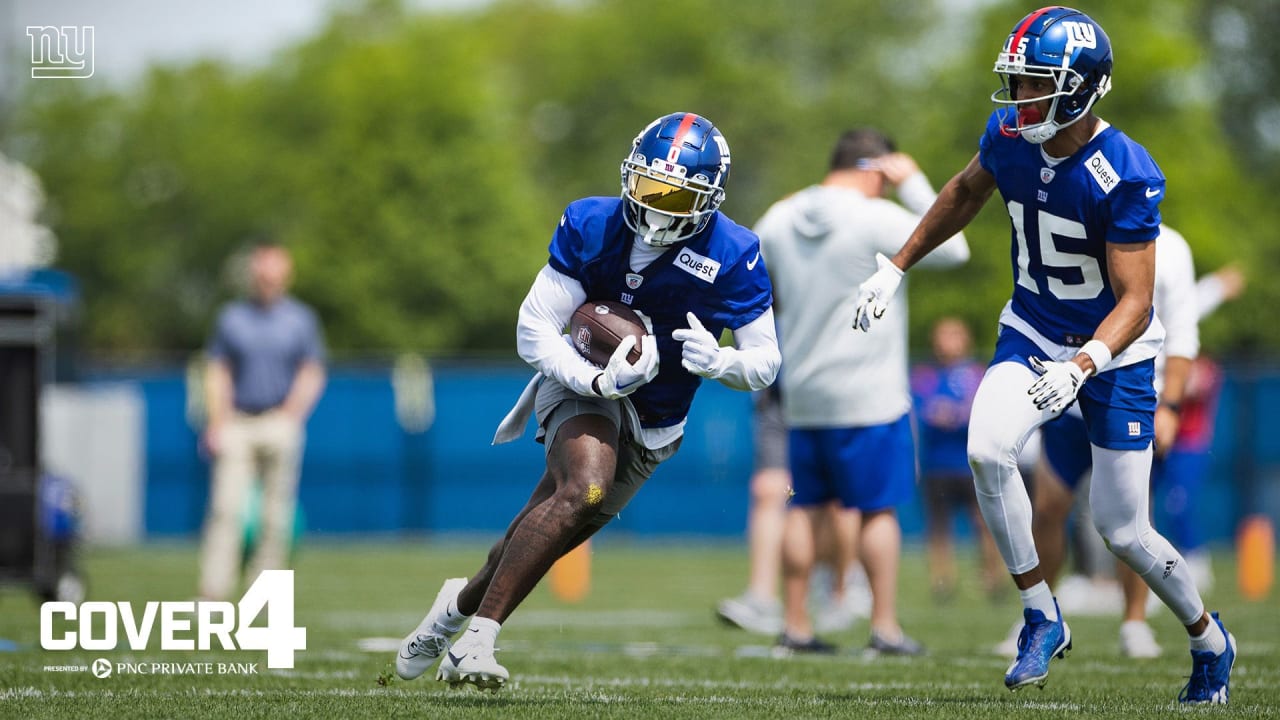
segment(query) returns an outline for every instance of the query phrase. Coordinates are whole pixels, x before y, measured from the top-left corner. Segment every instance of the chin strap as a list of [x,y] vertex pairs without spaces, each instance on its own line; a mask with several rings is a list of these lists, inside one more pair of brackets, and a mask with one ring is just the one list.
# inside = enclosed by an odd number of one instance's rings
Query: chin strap
[[1055,137],[1058,131],[1058,125],[1051,123],[1038,127],[1022,130],[1021,133],[1022,137],[1029,142],[1039,145]]
[[[678,226],[678,221],[646,210],[643,218],[646,229],[641,238],[645,244],[654,247],[665,247],[679,242],[681,238],[667,240],[665,235],[675,233],[670,227],[674,221]],[[662,237],[661,241],[655,243],[655,238]]]

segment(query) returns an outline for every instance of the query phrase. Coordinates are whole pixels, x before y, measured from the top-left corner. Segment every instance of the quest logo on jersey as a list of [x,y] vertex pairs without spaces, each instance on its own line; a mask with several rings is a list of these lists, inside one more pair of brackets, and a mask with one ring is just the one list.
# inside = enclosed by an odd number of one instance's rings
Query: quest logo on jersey
[[714,283],[720,269],[720,263],[698,253],[686,249],[680,251],[675,259],[674,264],[681,269],[699,279],[709,283]]
[[1101,150],[1098,150],[1086,160],[1086,166],[1104,193],[1108,194],[1119,184],[1119,177],[1117,173],[1103,154]]

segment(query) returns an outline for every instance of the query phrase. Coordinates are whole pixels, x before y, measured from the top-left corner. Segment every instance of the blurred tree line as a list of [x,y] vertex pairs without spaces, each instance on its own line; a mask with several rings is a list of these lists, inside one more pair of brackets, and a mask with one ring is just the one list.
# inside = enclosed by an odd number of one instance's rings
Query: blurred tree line
[[[999,81],[990,67],[1010,27],[1032,7],[1015,2],[933,2],[709,0],[495,2],[464,11],[415,15],[394,0],[369,0],[336,15],[317,36],[278,53],[267,66],[246,71],[208,62],[152,69],[138,85],[112,91],[86,82],[38,82],[0,133],[4,149],[39,172],[50,200],[47,220],[59,238],[59,265],[81,277],[86,297],[86,346],[99,353],[138,358],[192,350],[202,345],[217,305],[233,292],[229,259],[256,239],[273,238],[293,248],[298,272],[296,294],[318,307],[331,345],[339,356],[410,350],[433,354],[511,353],[517,307],[544,256],[563,205],[581,196],[619,193],[618,166],[633,136],[654,117],[681,109],[702,113],[722,128],[734,153],[725,211],[743,224],[752,224],[774,200],[821,178],[832,142],[844,128],[874,124],[896,137],[939,187],[973,155]],[[1109,3],[1092,11],[1115,45],[1115,90],[1097,106],[1100,114],[1150,148],[1170,180],[1164,218],[1189,238],[1201,272],[1235,259],[1255,280],[1244,300],[1206,324],[1207,346],[1245,354],[1280,352],[1280,327],[1264,321],[1265,308],[1280,305],[1280,285],[1261,282],[1280,266],[1280,249],[1270,240],[1280,214],[1266,191],[1280,173],[1273,161],[1280,143],[1277,62],[1240,62],[1241,43],[1259,45],[1280,30],[1274,4],[1261,0],[1163,0],[1157,3]],[[992,201],[969,230],[974,260],[961,271],[913,275],[912,340],[922,348],[927,325],[942,314],[960,314],[974,326],[980,345],[993,344],[996,314],[1010,293],[1008,218]]]

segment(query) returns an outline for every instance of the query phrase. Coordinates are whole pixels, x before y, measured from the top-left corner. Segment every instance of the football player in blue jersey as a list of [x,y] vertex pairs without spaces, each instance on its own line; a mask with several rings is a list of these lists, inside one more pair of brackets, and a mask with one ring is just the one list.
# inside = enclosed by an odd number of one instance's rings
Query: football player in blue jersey
[[975,158],[948,182],[903,249],[892,258],[879,257],[879,270],[860,285],[854,325],[864,330],[884,312],[906,269],[970,222],[998,188],[1011,220],[1014,293],[1002,312],[995,355],[978,390],[972,407],[968,453],[981,510],[1023,599],[1025,625],[1018,642],[1019,654],[1004,676],[1009,689],[1045,684],[1052,657],[1063,657],[1071,647],[1071,634],[1043,577],[1032,533],[1031,505],[1016,463],[1020,448],[1035,429],[1078,401],[1088,429],[1093,469],[1090,503],[1095,525],[1113,552],[1137,572],[1186,627],[1191,639],[1192,675],[1179,697],[1180,701],[1226,703],[1236,644],[1215,614],[1208,614],[1183,557],[1149,524],[1149,482],[1156,403],[1152,365],[1164,333],[1152,310],[1155,250],[1166,180],[1146,149],[1095,115],[1092,108],[1111,88],[1112,54],[1110,40],[1098,24],[1078,10],[1054,6],[1034,11],[1015,24],[993,67],[1004,81]]
[[[761,390],[772,383],[781,364],[772,311],[772,286],[760,255],[758,238],[719,211],[731,165],[728,143],[710,121],[694,113],[676,113],[656,119],[636,137],[622,165],[622,197],[590,197],[570,203],[551,239],[549,256],[519,310],[517,341],[519,354],[539,371],[497,432],[495,443],[518,438],[531,412],[537,413],[537,439],[546,444],[546,467],[529,500],[471,579],[447,579],[422,623],[404,639],[395,664],[403,679],[417,678],[442,656],[436,679],[497,691],[510,676],[494,656],[494,642],[501,626],[558,559],[598,531],[618,514],[657,467],[677,451],[692,399],[704,377],[741,390]],[[626,360],[636,341],[625,339],[603,368],[584,360],[562,334],[574,310],[588,300],[622,301],[644,315],[651,327],[635,363]],[[718,338],[726,328],[733,333],[734,347],[721,347]],[[467,618],[471,618],[465,637],[450,645]]]

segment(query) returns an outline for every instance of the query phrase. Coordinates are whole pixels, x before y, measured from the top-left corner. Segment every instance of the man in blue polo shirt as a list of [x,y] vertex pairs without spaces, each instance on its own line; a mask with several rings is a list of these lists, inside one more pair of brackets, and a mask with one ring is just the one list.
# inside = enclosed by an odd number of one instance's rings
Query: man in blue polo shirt
[[208,422],[202,442],[213,460],[213,478],[202,546],[199,594],[204,599],[221,600],[230,597],[237,583],[244,540],[242,513],[254,481],[262,480],[261,533],[246,575],[251,580],[262,570],[286,567],[287,549],[292,533],[305,423],[325,384],[324,345],[314,311],[286,293],[292,270],[291,258],[280,245],[262,245],[253,249],[249,262],[251,298],[230,303],[220,312],[209,347],[205,381]]

